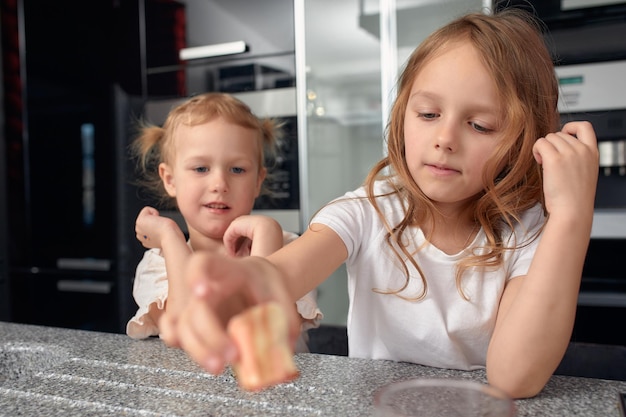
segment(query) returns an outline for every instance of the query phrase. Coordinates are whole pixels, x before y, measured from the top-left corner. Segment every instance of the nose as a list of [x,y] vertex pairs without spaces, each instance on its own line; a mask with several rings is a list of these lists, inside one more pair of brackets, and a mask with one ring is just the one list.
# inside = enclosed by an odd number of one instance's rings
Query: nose
[[228,187],[227,183],[226,174],[221,170],[211,170],[210,181],[210,187],[212,192],[224,193],[228,191]]
[[442,120],[440,124],[439,129],[437,133],[435,145],[436,148],[447,152],[455,152],[457,149],[459,132],[456,125],[451,121],[444,121]]

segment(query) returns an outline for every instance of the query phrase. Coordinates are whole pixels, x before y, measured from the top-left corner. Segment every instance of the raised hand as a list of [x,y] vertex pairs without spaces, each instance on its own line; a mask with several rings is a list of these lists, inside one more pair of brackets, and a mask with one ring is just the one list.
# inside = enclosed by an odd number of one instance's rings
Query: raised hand
[[153,207],[145,206],[140,212],[136,220],[135,227],[136,237],[142,244],[146,248],[163,248],[163,241],[168,233],[182,234],[182,232],[174,220],[169,218],[160,216],[159,211]]
[[283,233],[280,224],[275,220],[267,216],[255,215],[244,215],[235,219],[229,226],[224,235],[223,240],[228,254],[232,256],[246,256],[250,255],[259,256],[266,256],[274,252],[283,246]]
[[596,136],[592,126],[588,121],[566,123],[560,132],[552,133],[536,141],[533,150],[535,158],[542,166],[544,177],[544,193],[547,211],[552,215],[592,216],[599,168],[599,155]]

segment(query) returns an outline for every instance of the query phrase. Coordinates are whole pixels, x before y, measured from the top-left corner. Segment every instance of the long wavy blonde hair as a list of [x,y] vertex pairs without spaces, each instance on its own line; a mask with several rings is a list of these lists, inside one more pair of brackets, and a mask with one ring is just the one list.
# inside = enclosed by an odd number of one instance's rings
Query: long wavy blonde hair
[[[541,168],[534,159],[532,149],[536,140],[558,129],[560,121],[557,107],[558,85],[551,57],[544,42],[540,23],[526,12],[516,9],[506,9],[493,15],[476,13],[463,16],[436,31],[420,44],[408,60],[398,82],[398,94],[391,111],[390,120],[386,129],[388,154],[373,167],[365,181],[368,198],[387,228],[386,240],[403,266],[406,282],[402,288],[376,291],[398,295],[409,283],[409,271],[405,261],[409,262],[420,272],[424,291],[412,300],[422,299],[427,293],[427,280],[402,236],[408,227],[431,224],[428,240],[435,227],[436,208],[411,177],[405,158],[404,120],[411,87],[421,68],[440,53],[443,45],[459,41],[468,42],[475,48],[494,81],[503,107],[503,139],[488,160],[483,173],[484,189],[469,206],[476,223],[483,227],[488,243],[481,251],[475,251],[457,265],[456,284],[461,295],[467,299],[461,288],[461,279],[464,271],[471,267],[496,267],[502,264],[504,251],[510,249],[503,246],[503,231],[519,222],[521,213],[539,203],[544,206]],[[405,215],[399,224],[388,224],[377,202],[378,195],[374,195],[374,182],[381,179],[390,179],[394,189],[390,194],[398,194],[405,203]]]

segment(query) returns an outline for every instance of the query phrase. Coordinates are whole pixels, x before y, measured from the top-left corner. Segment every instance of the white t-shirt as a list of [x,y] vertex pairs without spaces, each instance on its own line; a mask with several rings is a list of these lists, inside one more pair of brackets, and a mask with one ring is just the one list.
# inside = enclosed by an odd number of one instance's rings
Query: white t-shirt
[[[485,368],[487,348],[494,328],[499,303],[507,280],[527,273],[539,239],[518,250],[504,252],[504,264],[496,270],[468,269],[462,279],[462,287],[469,301],[462,298],[456,287],[455,275],[457,261],[466,256],[468,249],[453,255],[448,255],[432,245],[427,245],[417,253],[416,260],[426,277],[428,289],[425,298],[420,301],[408,301],[394,295],[377,293],[372,289],[399,289],[405,283],[405,274],[385,240],[386,229],[368,199],[356,198],[367,196],[363,186],[322,209],[310,222],[323,224],[334,230],[344,242],[348,251],[347,266],[350,304],[347,321],[348,330],[349,356],[354,357],[412,362],[429,366],[466,370]],[[540,206],[536,206],[523,214],[522,223],[515,228],[515,236],[524,241],[534,234],[545,220]],[[396,194],[378,198],[380,207],[392,226],[398,224],[404,216],[404,208]],[[409,298],[418,295],[423,287],[418,271],[407,261],[411,278],[408,287],[400,293]],[[426,242],[421,229],[414,228],[405,232],[405,238],[411,241],[409,252],[414,251]],[[487,242],[482,228],[469,247],[479,247]],[[379,181],[374,188],[376,195],[392,190],[386,182]],[[513,235],[509,231],[503,240],[513,247]]]
[[[168,284],[165,261],[159,248],[146,250],[142,259],[137,266],[133,287],[133,296],[138,306],[137,312],[127,323],[126,332],[129,337],[136,339],[141,339],[159,335],[158,326],[148,314],[151,305],[156,304],[157,309],[164,309],[168,294]],[[301,327],[301,335],[296,344],[296,352],[308,352],[307,344],[308,340],[306,331],[319,326],[323,315],[317,305],[316,293],[314,289],[296,302],[297,311],[305,320]],[[283,241],[285,245],[297,238],[295,233],[283,232]]]

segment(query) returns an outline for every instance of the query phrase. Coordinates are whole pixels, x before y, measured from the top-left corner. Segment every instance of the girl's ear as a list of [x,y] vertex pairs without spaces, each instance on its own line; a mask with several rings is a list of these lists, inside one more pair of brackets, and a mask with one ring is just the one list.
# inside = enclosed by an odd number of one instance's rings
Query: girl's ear
[[176,190],[174,177],[172,168],[168,164],[164,163],[159,163],[159,175],[163,182],[164,187],[166,191],[170,197],[176,197]]
[[257,198],[260,194],[263,182],[265,179],[267,175],[267,169],[264,167],[259,170],[257,181],[256,194],[255,198],[256,196]]

